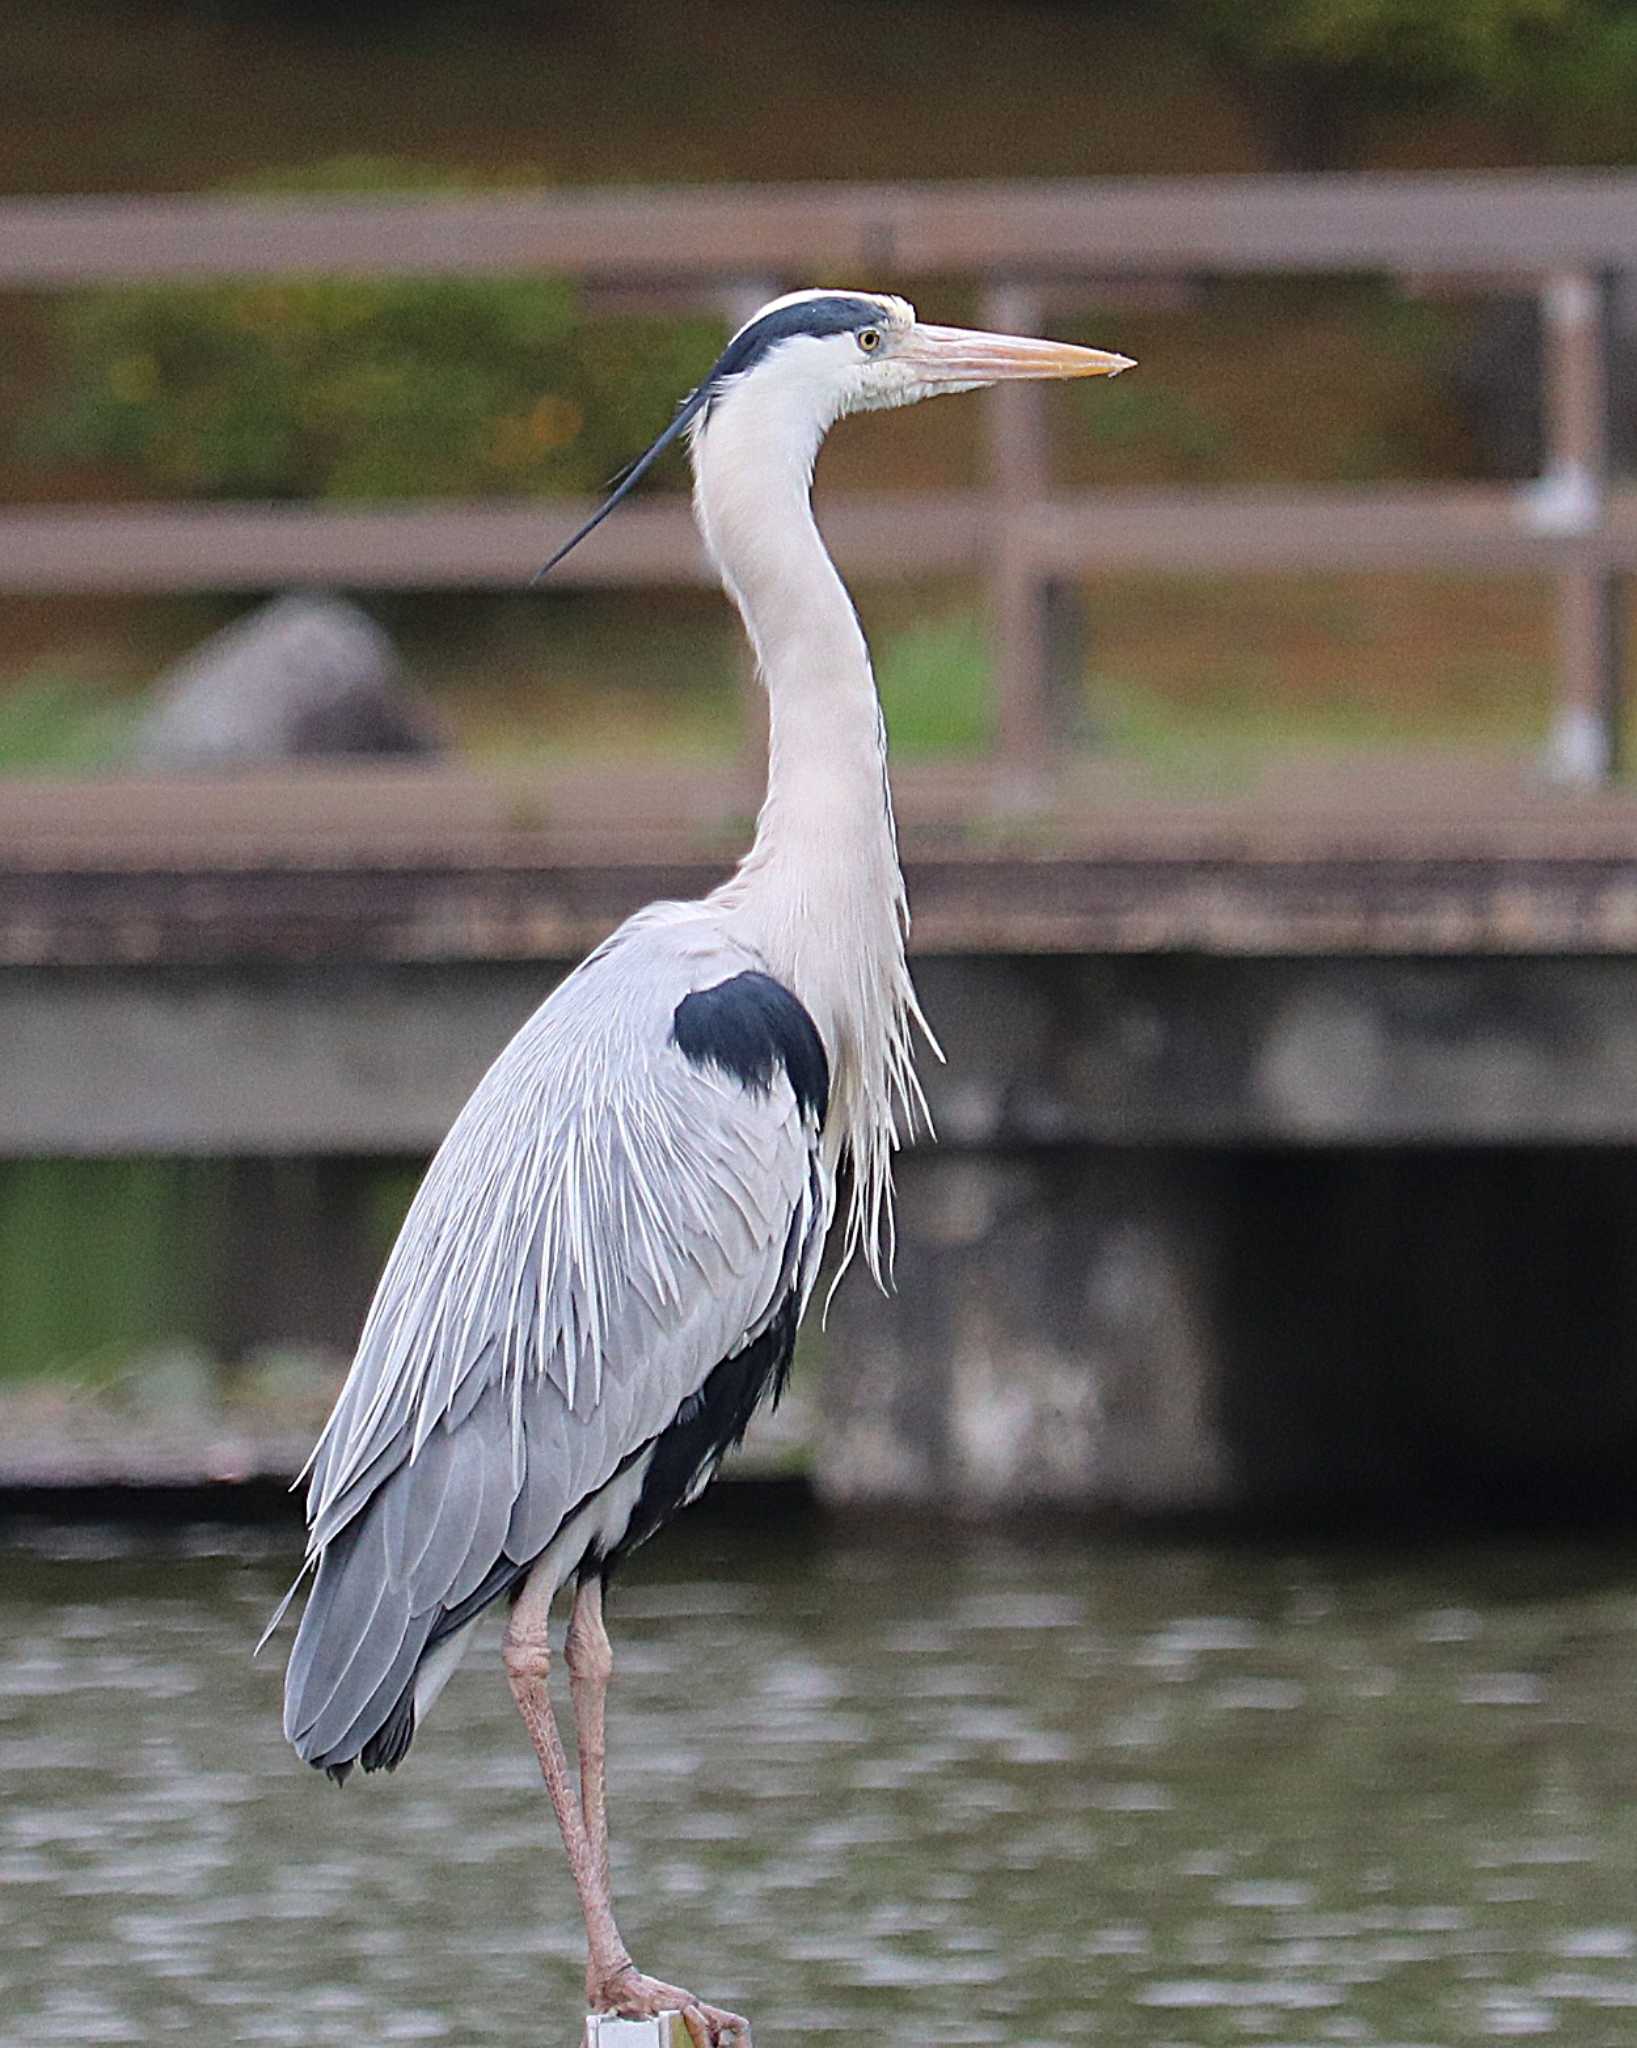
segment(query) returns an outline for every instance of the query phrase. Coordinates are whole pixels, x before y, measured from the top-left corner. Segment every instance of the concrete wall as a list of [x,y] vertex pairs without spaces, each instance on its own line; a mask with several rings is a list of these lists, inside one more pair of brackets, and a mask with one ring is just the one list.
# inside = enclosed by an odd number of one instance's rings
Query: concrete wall
[[[1637,1141],[1637,958],[1298,959],[1191,956],[972,955],[922,961],[917,979],[948,1060],[922,1064],[945,1145],[1049,1144],[1600,1144]],[[37,968],[0,973],[0,1155],[181,1153],[399,1153],[433,1146],[491,1056],[553,985],[562,967],[517,963],[327,965]]]
[[832,1499],[879,1504],[915,1501],[968,1512],[1034,1504],[1170,1512],[1283,1505],[1351,1507],[1370,1499],[1505,1512],[1540,1494],[1629,1487],[1637,1466],[1637,1153],[1624,1149],[1134,1149],[1075,1146],[1014,1152],[917,1154],[903,1173],[898,1294],[885,1301],[854,1275],[837,1295],[824,1343],[821,1473]]
[[904,1162],[897,1297],[882,1302],[855,1278],[838,1294],[826,1347],[822,1476],[832,1498],[981,1509],[1030,1503],[1171,1511],[1391,1496],[1504,1510],[1528,1491],[1623,1483],[1637,1461],[1637,1023],[1637,970],[1624,961],[1232,961],[1160,959],[932,962],[921,981],[950,1062],[931,1082],[943,1143]]
[[942,1137],[953,1142],[1266,1143],[1367,1145],[1628,1142],[1637,1137],[1637,960],[1514,957],[1299,959],[1159,955],[1147,957],[996,956],[928,961],[918,972],[926,1007],[945,1045],[947,1068],[928,1074]]
[[1157,1158],[1075,1147],[996,1153],[916,1154],[902,1173],[896,1292],[886,1299],[852,1274],[835,1297],[824,1344],[820,1473],[827,1495],[842,1501],[911,1501],[955,1507],[1097,1505],[1169,1509],[1220,1503],[1231,1485],[1217,1409],[1218,1365],[1214,1310],[1216,1236],[1206,1187]]
[[[949,1062],[925,1069],[942,1142],[907,1155],[900,1174],[898,1293],[884,1301],[851,1275],[823,1337],[821,1480],[835,1500],[926,1502],[967,1509],[1047,1503],[1163,1510],[1398,1491],[1429,1497],[1622,1479],[1637,1445],[1637,962],[1622,958],[1294,959],[986,955],[924,961],[919,980]],[[362,1157],[429,1151],[490,1056],[551,985],[554,969],[524,965],[327,967],[33,970],[0,975],[0,1152],[329,1158],[344,1180]],[[247,1341],[287,1294],[301,1299],[305,1330],[323,1299],[313,1260],[332,1257],[345,1205],[314,1182],[310,1245],[287,1200],[276,1219],[247,1171],[243,1236],[264,1254],[234,1313]],[[332,1290],[338,1320],[360,1291],[353,1274]]]

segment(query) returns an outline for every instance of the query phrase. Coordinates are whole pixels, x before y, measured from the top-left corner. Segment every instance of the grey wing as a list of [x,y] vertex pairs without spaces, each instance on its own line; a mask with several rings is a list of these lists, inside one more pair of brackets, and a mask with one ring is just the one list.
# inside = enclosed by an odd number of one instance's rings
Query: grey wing
[[683,999],[758,966],[697,918],[675,909],[636,920],[557,989],[501,1055],[458,1118],[423,1182],[381,1280],[351,1373],[313,1456],[308,1499],[309,1559],[318,1569],[287,1672],[285,1730],[304,1758],[333,1767],[357,1755],[402,1699],[424,1654],[544,1550],[568,1517],[668,1426],[718,1363],[754,1340],[780,1311],[805,1306],[834,1202],[819,1145],[823,1106],[775,1062],[753,1076],[680,1049],[674,1022]]

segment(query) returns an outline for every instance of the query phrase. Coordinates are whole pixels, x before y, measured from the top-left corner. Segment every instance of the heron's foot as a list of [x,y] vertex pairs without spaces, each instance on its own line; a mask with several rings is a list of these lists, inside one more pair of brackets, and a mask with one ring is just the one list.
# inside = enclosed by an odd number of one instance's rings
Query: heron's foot
[[750,2022],[737,2014],[703,2003],[689,1991],[642,1974],[628,1964],[587,1985],[592,2010],[613,2013],[626,2018],[649,2018],[670,2010],[680,2013],[696,2048],[751,2048]]

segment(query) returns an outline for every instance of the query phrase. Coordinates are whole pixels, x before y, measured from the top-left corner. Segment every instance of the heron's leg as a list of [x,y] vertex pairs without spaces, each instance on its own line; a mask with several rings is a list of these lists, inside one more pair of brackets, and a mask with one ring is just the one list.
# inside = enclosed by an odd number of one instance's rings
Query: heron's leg
[[[635,1969],[616,1927],[609,1892],[606,1841],[594,1846],[581,1797],[576,1796],[550,1697],[548,1620],[551,1592],[526,1585],[511,1614],[502,1645],[509,1684],[534,1746],[559,1825],[584,1916],[588,1941],[587,1992],[592,2007],[640,2018],[669,2010],[680,2011],[696,2048],[749,2047],[749,2026],[740,2016],[705,2004],[683,1988],[644,1976]],[[598,1692],[595,1718],[600,1750],[602,1693],[606,1691],[606,1668]]]
[[528,1586],[514,1607],[503,1638],[503,1658],[511,1690],[532,1741],[558,1822],[585,1919],[592,1970],[610,1976],[631,1964],[615,1923],[605,1877],[588,1837],[579,1798],[573,1786],[549,1691],[549,1591],[539,1598]]
[[603,1619],[601,1574],[594,1572],[582,1578],[577,1589],[565,1645],[576,1731],[583,1820],[603,1890],[611,1899],[606,1792],[606,1695],[613,1668],[612,1648]]

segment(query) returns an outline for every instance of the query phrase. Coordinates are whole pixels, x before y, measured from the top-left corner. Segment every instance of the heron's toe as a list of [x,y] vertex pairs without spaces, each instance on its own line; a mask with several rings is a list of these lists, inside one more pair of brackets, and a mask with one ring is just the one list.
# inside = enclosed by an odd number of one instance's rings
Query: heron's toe
[[706,2004],[688,1990],[649,1977],[627,1965],[590,1989],[592,2009],[614,2013],[627,2018],[648,2018],[670,2010],[681,2014],[695,2048],[751,2048],[750,2022],[735,2013]]
[[734,2013],[697,2002],[683,2009],[683,2017],[696,2048],[751,2048],[751,2035],[748,2021]]

